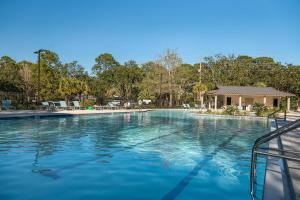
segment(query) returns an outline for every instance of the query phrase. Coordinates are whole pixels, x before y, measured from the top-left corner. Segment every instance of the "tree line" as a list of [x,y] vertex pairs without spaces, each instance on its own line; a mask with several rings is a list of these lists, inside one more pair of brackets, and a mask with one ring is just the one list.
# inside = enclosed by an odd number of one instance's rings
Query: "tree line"
[[[51,51],[46,51],[41,54],[40,71],[41,69],[40,84],[40,98],[43,100],[53,100],[64,99],[68,101],[76,97],[81,99],[83,96],[91,95],[97,98],[97,104],[104,104],[108,101],[116,97],[124,101],[136,101],[140,99],[151,99],[158,106],[163,107],[167,106],[170,107],[179,106],[184,102],[206,102],[202,95],[207,91],[214,88],[219,85],[254,86],[264,87],[269,86],[284,91],[293,93],[297,95],[297,100],[300,96],[300,66],[289,64],[282,64],[269,57],[252,57],[244,55],[237,56],[231,55],[227,56],[223,55],[218,55],[205,57],[201,63],[191,64],[183,63],[182,59],[176,51],[172,50],[167,50],[154,60],[141,64],[139,64],[133,60],[122,63],[118,62],[112,54],[104,53],[95,58],[95,63],[92,68],[92,73],[88,74],[84,67],[76,61],[65,63],[61,62],[58,55]],[[13,58],[3,55],[0,59],[0,91],[5,92],[14,92],[22,94],[22,98],[19,103],[24,104],[29,104],[36,98],[38,78],[38,64],[27,61],[16,62]]]

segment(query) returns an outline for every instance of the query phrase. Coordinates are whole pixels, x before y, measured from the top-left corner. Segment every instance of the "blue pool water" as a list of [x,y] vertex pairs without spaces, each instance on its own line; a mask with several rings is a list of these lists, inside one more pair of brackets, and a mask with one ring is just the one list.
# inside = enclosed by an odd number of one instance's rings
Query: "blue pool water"
[[251,146],[256,138],[266,132],[266,121],[260,120],[249,120],[225,117],[201,116],[182,111],[161,111],[143,112],[141,113],[95,115],[72,117],[52,117],[37,119],[32,118],[8,120],[0,120],[0,200],[42,200],[53,199],[57,200],[110,199],[144,200],[149,199],[180,199],[184,200],[201,199],[244,200],[249,198],[249,174]]

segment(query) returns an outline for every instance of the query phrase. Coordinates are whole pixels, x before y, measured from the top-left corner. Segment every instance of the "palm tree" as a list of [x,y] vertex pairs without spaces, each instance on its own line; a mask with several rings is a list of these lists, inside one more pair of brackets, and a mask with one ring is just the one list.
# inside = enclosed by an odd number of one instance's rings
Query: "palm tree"
[[193,91],[194,95],[198,96],[197,97],[197,100],[200,100],[201,106],[202,108],[203,106],[203,102],[204,102],[203,98],[204,100],[203,95],[206,94],[204,93],[208,91],[208,87],[206,85],[199,82],[197,83],[193,86]]

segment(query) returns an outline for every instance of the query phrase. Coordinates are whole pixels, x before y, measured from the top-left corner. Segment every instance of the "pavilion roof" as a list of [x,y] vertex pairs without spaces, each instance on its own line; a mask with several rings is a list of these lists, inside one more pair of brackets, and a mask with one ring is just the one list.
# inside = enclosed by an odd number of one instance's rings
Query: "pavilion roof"
[[272,87],[264,87],[244,86],[218,86],[217,89],[209,91],[208,92],[209,95],[238,95],[257,96],[269,96],[288,97],[295,96],[294,94],[286,92],[280,91]]

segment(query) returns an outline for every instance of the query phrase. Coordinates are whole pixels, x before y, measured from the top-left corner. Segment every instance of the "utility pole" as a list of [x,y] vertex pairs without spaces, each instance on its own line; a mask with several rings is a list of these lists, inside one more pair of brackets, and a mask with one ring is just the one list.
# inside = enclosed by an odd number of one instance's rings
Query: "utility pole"
[[[198,73],[199,71],[199,81],[200,85],[202,81],[201,77],[202,73],[202,67],[201,60],[200,58]],[[203,103],[204,101],[202,91],[201,91],[199,95],[201,104],[201,109],[203,107]]]
[[37,92],[37,103],[41,102],[40,101],[40,60],[41,52],[45,52],[47,50],[41,49],[40,49],[37,51],[33,53],[38,54],[38,77]]
[[161,108],[162,106],[162,73],[160,70],[160,81],[159,94],[159,102]]

